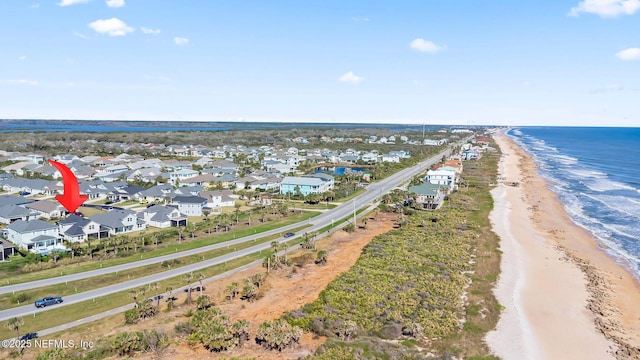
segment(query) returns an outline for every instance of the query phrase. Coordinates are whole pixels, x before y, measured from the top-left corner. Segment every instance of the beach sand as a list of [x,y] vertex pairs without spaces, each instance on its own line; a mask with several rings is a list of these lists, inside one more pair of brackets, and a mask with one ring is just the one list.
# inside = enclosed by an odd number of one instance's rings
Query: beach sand
[[[494,209],[491,214],[493,229],[501,239],[502,258],[500,279],[495,290],[496,297],[505,308],[495,330],[486,335],[487,343],[494,353],[504,359],[640,359],[640,285],[630,274],[599,248],[595,239],[589,232],[572,222],[556,195],[548,189],[546,181],[537,174],[535,162],[501,132],[494,137],[503,154],[500,164],[500,175],[504,181],[492,191],[494,199]],[[513,181],[518,186],[510,186]]]

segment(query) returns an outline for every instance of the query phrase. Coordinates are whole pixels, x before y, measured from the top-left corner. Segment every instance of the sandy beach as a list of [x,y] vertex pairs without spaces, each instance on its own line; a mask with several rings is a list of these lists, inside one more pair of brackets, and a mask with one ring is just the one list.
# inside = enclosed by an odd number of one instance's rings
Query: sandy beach
[[608,256],[599,248],[596,240],[589,232],[573,223],[554,193],[548,189],[546,181],[538,175],[533,160],[501,132],[494,137],[503,154],[500,165],[501,184],[492,191],[495,204],[490,217],[494,230],[501,239],[502,260],[500,278],[494,294],[505,308],[495,330],[486,336],[487,343],[494,353],[504,359],[640,359],[640,286],[630,273]]

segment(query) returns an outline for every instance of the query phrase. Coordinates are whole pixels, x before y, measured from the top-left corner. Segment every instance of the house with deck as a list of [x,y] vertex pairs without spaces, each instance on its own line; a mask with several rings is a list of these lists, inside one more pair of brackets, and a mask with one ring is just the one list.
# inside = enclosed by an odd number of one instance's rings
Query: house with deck
[[19,248],[35,253],[43,255],[47,255],[52,251],[67,251],[59,237],[58,225],[48,223],[38,219],[29,221],[17,220],[7,226],[7,239]]

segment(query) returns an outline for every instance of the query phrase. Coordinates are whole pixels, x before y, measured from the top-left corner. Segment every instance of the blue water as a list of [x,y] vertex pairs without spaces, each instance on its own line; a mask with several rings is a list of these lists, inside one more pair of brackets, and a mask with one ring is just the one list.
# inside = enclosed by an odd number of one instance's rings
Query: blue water
[[509,130],[508,134],[534,158],[539,167],[539,173],[550,182],[551,189],[558,194],[568,213],[575,222],[588,230],[599,239],[601,247],[615,259],[627,267],[640,279],[640,128],[579,128],[557,127],[524,127]]

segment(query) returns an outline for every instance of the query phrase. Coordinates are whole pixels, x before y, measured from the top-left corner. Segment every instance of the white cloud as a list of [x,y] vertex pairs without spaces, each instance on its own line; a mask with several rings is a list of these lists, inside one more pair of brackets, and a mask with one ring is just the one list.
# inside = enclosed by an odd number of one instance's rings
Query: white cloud
[[353,84],[357,84],[365,80],[365,78],[356,75],[352,72],[350,71],[338,78],[339,81]]
[[640,10],[640,0],[583,0],[575,7],[571,8],[568,14],[570,16],[579,16],[580,13],[590,13],[598,15],[602,17],[616,17],[622,15],[631,15]]
[[7,84],[16,85],[29,85],[34,86],[39,84],[38,81],[33,80],[21,79],[16,79],[14,80],[7,80],[6,82]]
[[446,46],[439,46],[434,43],[430,41],[427,41],[421,38],[417,38],[410,43],[410,48],[421,52],[436,53],[445,49],[446,49]]
[[155,35],[160,33],[162,31],[159,29],[152,29],[144,27],[140,27],[141,31],[145,34],[151,34]]
[[110,36],[124,36],[128,33],[135,31],[135,29],[126,25],[124,22],[116,18],[110,18],[112,19],[97,20],[87,25],[91,28],[98,33],[107,34]]
[[28,57],[24,55],[23,55],[19,57],[19,60],[24,60]]
[[368,22],[371,20],[367,17],[352,17],[352,21],[357,22]]
[[150,29],[143,26],[141,26],[140,29],[144,34],[155,35],[161,34],[160,33],[160,29]]
[[619,59],[626,61],[636,60],[640,60],[640,48],[630,48],[623,50],[615,54]]
[[117,8],[125,6],[125,1],[123,0],[106,0],[106,5],[111,8]]
[[89,0],[62,0],[56,5],[63,7],[72,5],[77,4],[88,3]]
[[184,46],[188,44],[190,40],[188,38],[180,37],[174,37],[174,43],[179,46]]
[[31,5],[30,8],[31,8],[35,9],[40,7],[40,4],[39,3],[35,3]]

